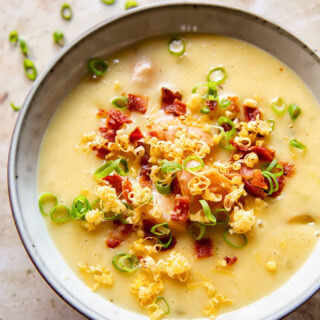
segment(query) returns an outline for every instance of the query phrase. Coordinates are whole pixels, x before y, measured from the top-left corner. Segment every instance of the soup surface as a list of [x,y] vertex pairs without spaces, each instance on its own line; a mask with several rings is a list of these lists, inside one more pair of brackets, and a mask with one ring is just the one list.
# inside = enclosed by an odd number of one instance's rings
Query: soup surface
[[[319,106],[306,86],[287,66],[267,53],[249,44],[230,38],[211,35],[184,35],[185,53],[179,56],[168,53],[168,37],[152,39],[135,45],[107,59],[109,68],[102,77],[86,76],[64,100],[51,121],[44,138],[39,160],[38,179],[39,193],[49,192],[57,196],[60,202],[69,207],[80,193],[91,201],[101,198],[83,218],[79,218],[85,210],[78,201],[78,217],[59,224],[46,217],[48,229],[59,251],[76,274],[105,298],[127,309],[148,314],[154,319],[162,317],[166,307],[161,299],[154,303],[158,296],[163,296],[171,308],[168,318],[193,318],[231,311],[251,303],[275,290],[293,275],[309,255],[318,237],[320,199],[319,195],[320,171],[315,155],[320,154],[320,125]],[[132,109],[132,99],[138,99],[135,105],[141,107],[148,97],[146,113],[122,109],[132,122],[122,125],[114,131],[116,138],[107,135],[106,123],[111,122],[108,110],[117,110],[111,101],[115,97],[126,97],[118,102]],[[128,177],[132,186],[115,193],[117,184],[95,171],[107,161],[116,161],[121,156],[129,163],[129,175],[121,176],[127,169],[121,165],[107,173],[119,176],[122,187]],[[140,259],[140,269],[132,272],[121,272],[112,265],[113,256],[121,252],[133,254]],[[121,216],[135,226],[132,233],[120,220],[102,221],[100,215],[103,206],[107,219],[127,209],[127,216]],[[158,149],[160,140],[170,142],[170,128],[174,130],[175,140],[171,139],[173,150],[168,151],[169,146]],[[162,236],[148,230],[143,220],[152,221],[151,225],[165,223],[158,231]],[[125,265],[120,264],[120,268],[134,269],[136,260],[126,257]],[[147,152],[150,156],[145,174],[141,172],[141,160]],[[114,138],[112,155],[99,147]],[[223,70],[213,72],[208,87],[207,72],[216,66],[223,66]],[[271,103],[280,96],[285,103],[285,112],[281,111],[281,100],[272,108]],[[144,137],[138,141],[139,131],[128,140],[128,136],[137,126]],[[290,145],[292,138],[304,144],[304,149]],[[293,103],[301,108],[301,114],[291,106],[291,117],[286,107]],[[276,166],[267,168],[274,158],[278,160]],[[219,84],[224,69],[228,77]],[[204,173],[214,167],[213,177]],[[202,86],[192,92],[197,83],[207,83]],[[182,156],[178,150],[178,143],[183,145]],[[181,191],[173,190],[178,181]],[[175,162],[171,167],[163,159]],[[148,235],[154,238],[140,243]],[[116,204],[112,202],[114,195],[118,196]],[[187,205],[187,216],[183,215]],[[153,268],[162,269],[157,273]]]

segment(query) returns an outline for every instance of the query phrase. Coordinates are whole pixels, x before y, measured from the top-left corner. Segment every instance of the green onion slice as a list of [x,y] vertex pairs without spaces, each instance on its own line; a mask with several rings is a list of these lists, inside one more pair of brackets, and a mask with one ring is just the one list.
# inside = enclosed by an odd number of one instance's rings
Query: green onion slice
[[19,40],[20,46],[21,51],[26,58],[28,55],[28,47],[25,41],[26,40],[21,39]]
[[72,214],[74,218],[79,219],[83,219],[88,211],[91,210],[91,207],[89,202],[87,198],[83,195],[80,195],[76,198],[75,198],[72,204]]
[[158,241],[161,245],[163,248],[168,248],[172,242],[173,238],[172,239],[172,235],[171,232],[169,238],[167,242],[163,242],[161,239],[161,238],[158,237]]
[[25,59],[24,60],[24,65],[25,73],[28,78],[33,81],[37,78],[37,70],[32,60],[31,60],[27,58]]
[[15,30],[11,32],[9,36],[9,41],[14,44],[16,44],[17,43],[19,39],[18,32]]
[[[58,199],[54,194],[46,192],[44,192],[39,196],[38,203],[40,212],[44,215],[49,215],[52,209],[58,205]],[[50,210],[46,210],[43,208],[48,206],[50,206]]]
[[124,272],[131,273],[135,271],[139,268],[139,260],[137,256],[130,254],[122,253],[118,253],[113,257],[112,262],[113,266],[119,271]]
[[72,9],[70,5],[66,3],[64,4],[63,4],[60,11],[61,13],[61,17],[65,20],[71,20],[73,15]]
[[286,105],[284,100],[280,97],[276,97],[272,102],[271,106],[274,113],[280,116],[284,114],[286,109]]
[[127,109],[128,103],[128,99],[124,97],[116,97],[111,100],[111,102],[116,108],[121,109]]
[[[165,315],[168,315],[170,312],[170,307],[168,303],[164,297],[160,296],[159,296],[155,299],[155,303],[160,307],[158,308],[161,308]],[[159,302],[160,304],[162,301],[165,306],[165,309],[159,306]]]
[[271,125],[272,132],[274,129],[275,125],[275,121],[273,120],[267,120],[267,123],[268,121]]
[[11,104],[10,103],[12,109],[15,111],[19,111],[21,108],[21,106],[16,106],[12,101]]
[[218,85],[219,84],[223,83],[226,80],[227,76],[226,70],[222,67],[215,67],[208,72],[207,77],[207,81],[209,82],[213,82]]
[[183,39],[174,37],[175,38],[170,39],[168,46],[168,50],[170,54],[177,56],[180,56],[184,54],[185,50],[185,42]]
[[[184,170],[187,171],[192,172],[201,170],[204,166],[204,161],[198,156],[189,156],[183,161],[183,165],[182,165]],[[188,163],[193,161],[197,162],[200,164],[196,166],[188,167]]]
[[275,192],[277,192],[279,188],[279,184],[275,176],[271,172],[267,171],[263,171],[261,172],[264,178],[265,177],[268,181],[269,185],[269,189],[268,190],[267,195],[271,195]]
[[165,183],[160,181],[157,181],[155,185],[157,190],[160,194],[167,195],[171,193],[171,185]]
[[217,221],[215,216],[213,215],[207,202],[208,201],[201,199],[203,200],[199,200],[200,203],[203,209],[204,213],[206,217],[210,222],[210,225],[216,225]]
[[221,109],[226,109],[231,103],[231,101],[227,98],[219,98],[218,101],[218,107],[223,108]]
[[193,239],[198,240],[202,239],[205,234],[206,230],[206,225],[198,222],[192,222],[189,227],[188,230],[190,234]]
[[205,106],[201,108],[200,113],[202,114],[206,114],[210,113],[211,110],[206,106]]
[[112,161],[108,161],[105,163],[94,172],[94,176],[101,179],[109,175],[114,171],[115,167],[114,162]]
[[116,214],[108,216],[105,212],[103,220],[106,221],[112,221],[117,219],[121,217],[121,214]]
[[204,100],[205,99],[214,100],[217,96],[217,90],[215,84],[211,82],[207,82],[209,83],[200,83],[194,86],[191,93],[196,94],[196,93],[202,96]]
[[170,234],[171,232],[171,230],[167,222],[162,223],[158,224],[157,224],[152,227],[150,232],[157,236],[165,236]]
[[222,137],[219,143],[219,145],[222,149],[229,150],[230,150],[230,151],[234,149],[234,148],[230,142],[229,143],[230,138],[229,135],[227,135],[224,131],[222,134]]
[[101,2],[107,5],[111,5],[114,4],[115,0],[101,0]]
[[161,166],[161,171],[164,173],[175,173],[181,170],[182,170],[182,168],[181,164],[178,163],[173,161],[170,161],[164,160]]
[[231,126],[231,129],[229,131],[225,132],[226,136],[229,136],[227,137],[232,138],[236,132],[235,124],[234,124],[232,120],[224,116],[222,116],[218,118],[218,125],[221,126],[226,123],[227,124]]
[[91,73],[96,76],[103,76],[106,72],[108,68],[108,67],[107,63],[103,60],[96,58],[92,58],[88,60],[87,65],[88,68]]
[[290,104],[288,107],[288,111],[290,116],[293,121],[294,121],[300,116],[301,112],[301,108],[296,104]]
[[231,242],[229,239],[231,236],[229,232],[229,230],[226,230],[223,235],[223,238],[227,244],[234,248],[240,249],[244,248],[247,244],[248,242],[247,238],[245,234],[236,235],[232,235],[233,238],[242,238],[242,243],[240,244],[237,243],[239,242]]
[[120,158],[114,161],[113,160],[114,170],[121,176],[127,176],[129,172],[128,162],[124,158]]
[[126,0],[125,6],[125,10],[128,10],[133,8],[138,7],[138,3],[136,1],[132,0],[128,0],[127,2]]
[[91,210],[92,209],[100,209],[100,204],[99,206],[100,198],[98,198],[96,199],[90,203]]
[[55,43],[61,46],[63,46],[64,42],[64,33],[60,31],[56,30],[57,31],[54,31],[53,35],[53,39]]
[[292,139],[290,142],[290,146],[303,150],[307,147],[306,146],[297,140],[296,139]]
[[50,212],[50,217],[53,221],[57,223],[61,223],[66,221],[70,219],[70,211],[68,207],[62,204],[57,204]]

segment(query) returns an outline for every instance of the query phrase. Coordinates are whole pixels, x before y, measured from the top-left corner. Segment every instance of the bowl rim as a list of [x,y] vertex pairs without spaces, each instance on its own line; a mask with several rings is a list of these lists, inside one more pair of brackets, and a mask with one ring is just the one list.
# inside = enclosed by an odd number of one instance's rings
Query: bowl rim
[[[208,7],[238,14],[247,19],[253,19],[258,23],[262,24],[272,29],[281,34],[299,46],[314,59],[320,65],[320,55],[316,49],[313,49],[302,40],[272,19],[266,19],[262,16],[253,12],[229,5],[213,3],[203,0],[199,1],[193,0],[168,0],[164,2],[144,5],[112,16],[94,25],[79,35],[58,52],[53,59],[49,62],[33,84],[25,99],[15,124],[10,143],[7,164],[7,181],[9,201],[13,219],[19,236],[25,250],[31,261],[41,276],[54,292],[70,306],[76,311],[91,320],[92,316],[90,310],[85,306],[81,304],[72,296],[68,293],[60,292],[58,286],[46,275],[47,271],[45,267],[40,262],[36,255],[35,248],[31,241],[23,232],[24,227],[19,220],[19,216],[22,216],[18,204],[16,193],[17,191],[15,178],[16,174],[16,168],[15,161],[21,128],[26,114],[37,91],[41,86],[43,82],[50,72],[60,60],[76,46],[101,28],[119,21],[129,16],[138,15],[143,12],[155,10],[165,7]],[[320,290],[320,282],[312,287],[307,292],[275,315],[277,319],[283,318],[294,311],[302,305]]]

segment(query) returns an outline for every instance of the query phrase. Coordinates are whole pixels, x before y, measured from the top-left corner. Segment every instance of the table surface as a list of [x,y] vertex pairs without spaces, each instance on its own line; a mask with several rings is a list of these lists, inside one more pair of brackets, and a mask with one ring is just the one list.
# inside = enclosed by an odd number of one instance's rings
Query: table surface
[[[0,119],[4,120],[0,127],[0,201],[2,205],[0,213],[0,320],[31,319],[69,319],[76,320],[85,319],[59,298],[40,276],[25,252],[14,225],[8,199],[6,178],[7,156],[11,134],[18,114],[10,108],[10,101],[20,106],[32,84],[24,75],[20,50],[11,45],[8,40],[9,33],[13,30],[18,30],[21,36],[25,38],[30,48],[31,57],[35,62],[39,71],[43,70],[46,64],[53,58],[60,48],[52,42],[52,30],[64,30],[67,41],[70,41],[90,27],[108,17],[123,11],[125,0],[115,0],[115,4],[111,6],[106,6],[99,0],[68,0],[73,9],[75,17],[69,22],[60,19],[60,5],[66,1],[50,0],[0,0],[0,64],[1,68],[0,79]],[[313,48],[320,50],[320,38],[318,33],[320,29],[320,0],[226,0],[222,1],[207,1],[213,3],[217,3],[240,8],[263,16],[276,22],[296,35]],[[303,320],[320,319],[320,292],[285,319],[290,320]],[[138,0],[139,5],[150,3],[161,2],[150,0]]]

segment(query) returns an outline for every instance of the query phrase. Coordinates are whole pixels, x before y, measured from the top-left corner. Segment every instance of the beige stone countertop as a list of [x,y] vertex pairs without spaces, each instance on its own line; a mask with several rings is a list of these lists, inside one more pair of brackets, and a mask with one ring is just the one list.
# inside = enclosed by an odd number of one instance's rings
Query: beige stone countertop
[[[18,30],[20,34],[27,42],[30,48],[30,56],[35,61],[38,71],[42,71],[60,49],[52,40],[52,32],[57,29],[64,31],[68,42],[95,24],[113,15],[124,11],[125,0],[116,0],[114,5],[108,6],[97,0],[0,0],[0,117],[1,121],[0,130],[0,201],[1,205],[0,220],[0,320],[63,319],[79,320],[84,318],[59,298],[40,276],[28,257],[19,238],[12,218],[8,200],[6,176],[7,158],[10,139],[18,113],[13,111],[10,107],[10,101],[20,106],[32,84],[24,75],[21,51],[9,43],[8,36],[12,30]],[[240,8],[260,15],[275,22],[289,30],[313,48],[320,50],[320,0],[222,0],[212,2]],[[320,291],[300,308],[286,318],[288,320],[303,320],[320,319]],[[72,6],[74,13],[73,19],[68,22],[60,19],[60,6],[66,1]],[[150,0],[137,0],[140,5],[157,2]]]

